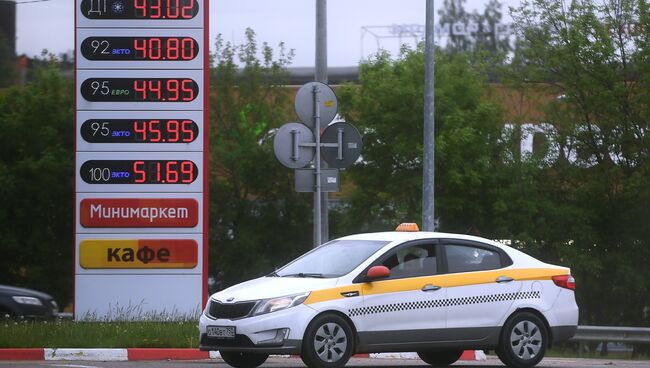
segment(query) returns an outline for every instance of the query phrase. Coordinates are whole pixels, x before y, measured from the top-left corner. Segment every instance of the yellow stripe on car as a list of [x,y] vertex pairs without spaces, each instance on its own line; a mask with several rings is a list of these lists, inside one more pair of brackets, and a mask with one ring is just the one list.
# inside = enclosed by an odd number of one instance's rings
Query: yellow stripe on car
[[361,295],[372,295],[415,290],[421,289],[424,285],[430,283],[445,288],[481,284],[495,283],[498,277],[503,276],[512,278],[516,281],[541,280],[551,280],[552,276],[561,275],[565,275],[570,273],[568,268],[559,267],[557,268],[537,268],[515,269],[506,269],[472,272],[448,274],[409,278],[390,280],[381,280],[365,283],[313,291],[304,303],[311,304],[345,298],[341,293],[357,291]]

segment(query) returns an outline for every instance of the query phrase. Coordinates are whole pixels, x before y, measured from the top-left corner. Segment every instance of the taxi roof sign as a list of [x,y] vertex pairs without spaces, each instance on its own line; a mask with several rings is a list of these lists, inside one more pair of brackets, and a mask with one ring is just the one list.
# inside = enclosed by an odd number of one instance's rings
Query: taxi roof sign
[[406,232],[416,232],[420,231],[419,227],[418,227],[417,223],[401,223],[395,230],[395,231]]

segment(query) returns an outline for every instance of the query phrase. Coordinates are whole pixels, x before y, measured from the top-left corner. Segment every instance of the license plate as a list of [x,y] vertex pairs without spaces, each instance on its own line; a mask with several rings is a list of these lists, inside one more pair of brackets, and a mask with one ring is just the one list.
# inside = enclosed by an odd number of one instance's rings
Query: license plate
[[207,326],[207,336],[210,337],[224,339],[235,339],[235,326]]

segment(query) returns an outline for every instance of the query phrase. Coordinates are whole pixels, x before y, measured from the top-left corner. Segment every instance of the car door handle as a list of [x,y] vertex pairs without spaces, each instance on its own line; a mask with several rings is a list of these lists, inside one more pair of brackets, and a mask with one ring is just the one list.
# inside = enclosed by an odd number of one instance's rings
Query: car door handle
[[425,284],[421,290],[425,292],[434,291],[441,289],[441,287],[440,286],[436,286],[431,284]]
[[510,277],[506,276],[499,276],[495,281],[498,283],[507,283],[513,281],[514,281],[514,279]]

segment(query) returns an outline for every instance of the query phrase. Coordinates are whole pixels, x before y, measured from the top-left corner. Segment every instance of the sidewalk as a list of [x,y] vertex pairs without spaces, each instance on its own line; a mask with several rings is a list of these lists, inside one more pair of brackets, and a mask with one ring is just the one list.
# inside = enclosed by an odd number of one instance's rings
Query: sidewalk
[[[85,349],[63,348],[58,349],[46,348],[27,348],[25,349],[0,349],[0,360],[34,360],[63,361],[131,361],[154,360],[191,360],[220,359],[219,353],[202,351],[194,349],[160,348],[139,348],[117,349]],[[383,359],[418,359],[417,353],[374,353],[354,355],[358,358]],[[460,360],[486,360],[485,354],[479,350],[468,350],[461,356]]]

